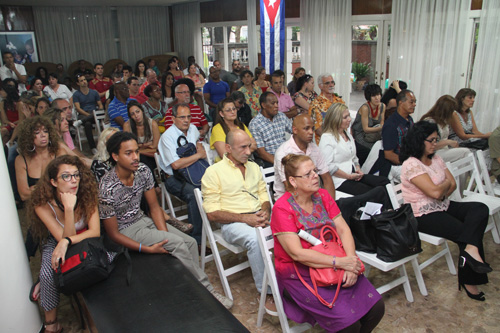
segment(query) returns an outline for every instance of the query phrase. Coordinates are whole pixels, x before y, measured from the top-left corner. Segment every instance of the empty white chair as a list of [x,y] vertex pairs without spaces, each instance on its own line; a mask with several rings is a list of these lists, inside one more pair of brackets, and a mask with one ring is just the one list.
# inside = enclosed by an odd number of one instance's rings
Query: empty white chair
[[266,298],[266,293],[261,293],[257,321],[257,327],[261,327],[265,311],[266,312],[271,315],[279,317],[281,327],[283,332],[302,332],[312,327],[307,323],[301,324],[290,328],[286,315],[284,311],[283,305],[279,291],[273,261],[273,255],[270,250],[274,248],[274,240],[272,236],[271,226],[264,228],[261,227],[255,228],[261,253],[264,261],[265,269],[263,280],[262,290],[266,290],[268,285],[271,288],[275,304],[277,309],[277,313],[269,311],[265,306]]
[[[246,250],[239,246],[226,242],[222,236],[221,230],[213,230],[209,220],[203,208],[203,201],[201,191],[196,188],[194,192],[202,220],[203,225],[201,249],[201,267],[204,271],[205,263],[214,259],[225,295],[233,301],[233,298],[227,277],[249,267],[249,263],[248,260],[238,264],[229,268],[224,268],[221,258],[221,256],[229,251],[238,254],[245,252]],[[206,242],[207,237],[212,251],[212,255],[205,256]],[[224,251],[219,251],[218,244],[219,244],[228,249]]]
[[489,148],[486,150],[476,150],[476,156],[478,163],[480,174],[484,184],[486,193],[493,196],[500,196],[500,185],[496,180],[492,184],[489,172],[491,168],[492,158],[491,160]]
[[94,112],[94,116],[95,124],[97,132],[97,136],[100,137],[101,132],[107,127],[110,125],[106,126],[104,122],[104,121],[106,114],[105,110],[95,110]]

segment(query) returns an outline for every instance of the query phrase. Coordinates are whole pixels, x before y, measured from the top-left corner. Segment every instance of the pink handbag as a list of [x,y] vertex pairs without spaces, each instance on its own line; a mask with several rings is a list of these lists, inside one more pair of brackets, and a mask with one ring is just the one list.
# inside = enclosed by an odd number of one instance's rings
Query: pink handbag
[[[317,268],[309,267],[309,272],[313,287],[306,283],[300,274],[294,261],[295,270],[299,278],[306,288],[317,297],[320,302],[324,305],[332,308],[338,296],[345,271],[341,269],[327,268]],[[326,225],[321,228],[320,236],[321,244],[311,247],[310,249],[329,255],[340,257],[345,257],[346,253],[343,247],[340,239],[335,229],[331,225]],[[324,298],[319,295],[317,288],[318,286],[322,287],[334,285],[337,285],[335,296],[331,303],[327,302]],[[328,242],[324,239],[327,234],[332,234],[332,240]],[[363,263],[361,262],[361,274],[365,269]]]

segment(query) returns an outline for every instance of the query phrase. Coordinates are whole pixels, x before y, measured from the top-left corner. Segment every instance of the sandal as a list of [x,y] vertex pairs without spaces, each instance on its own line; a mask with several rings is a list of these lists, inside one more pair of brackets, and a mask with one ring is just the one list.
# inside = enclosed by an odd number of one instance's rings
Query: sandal
[[33,284],[30,290],[29,298],[31,302],[36,302],[39,300],[40,292],[40,278],[38,277],[37,281]]
[[173,217],[170,217],[170,219],[166,220],[166,223],[170,224],[172,226],[182,232],[188,234],[193,230],[193,225],[189,223],[181,221]]
[[[62,325],[58,324],[58,322],[56,318],[55,320],[48,322],[44,322],[44,333],[61,333],[63,332],[63,328]],[[46,327],[50,325],[57,325],[55,326],[59,328],[56,330],[48,330]]]

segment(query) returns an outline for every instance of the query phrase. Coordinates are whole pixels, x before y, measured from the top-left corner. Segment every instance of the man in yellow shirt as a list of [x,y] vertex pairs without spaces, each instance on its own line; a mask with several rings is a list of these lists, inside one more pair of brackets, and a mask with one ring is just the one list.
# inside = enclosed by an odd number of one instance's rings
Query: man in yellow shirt
[[[259,293],[261,292],[264,269],[264,265],[254,228],[268,224],[271,211],[269,199],[259,166],[255,163],[247,160],[251,153],[251,141],[249,135],[242,130],[238,129],[228,133],[226,137],[226,147],[227,153],[220,162],[208,167],[202,179],[202,192],[204,200],[203,206],[210,221],[221,223],[222,236],[227,242],[236,244],[248,250],[247,254],[255,283]],[[272,301],[268,300],[266,307],[271,308]]]

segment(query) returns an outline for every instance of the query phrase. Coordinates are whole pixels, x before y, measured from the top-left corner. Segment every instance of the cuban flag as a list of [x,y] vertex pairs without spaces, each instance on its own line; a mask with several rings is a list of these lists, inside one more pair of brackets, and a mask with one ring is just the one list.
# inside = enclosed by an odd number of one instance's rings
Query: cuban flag
[[285,46],[285,0],[260,0],[260,9],[261,51],[261,62],[267,73],[270,74],[275,70],[279,69],[283,70],[284,66]]

